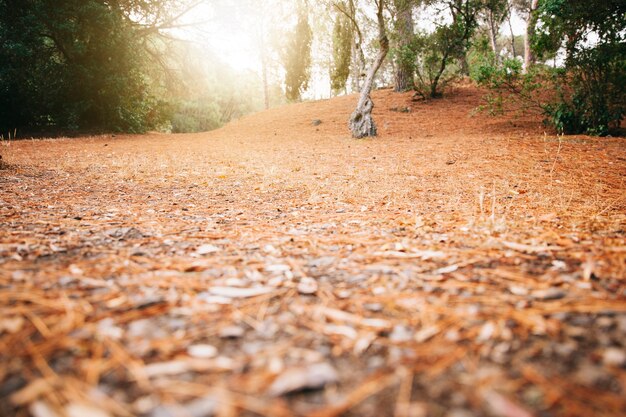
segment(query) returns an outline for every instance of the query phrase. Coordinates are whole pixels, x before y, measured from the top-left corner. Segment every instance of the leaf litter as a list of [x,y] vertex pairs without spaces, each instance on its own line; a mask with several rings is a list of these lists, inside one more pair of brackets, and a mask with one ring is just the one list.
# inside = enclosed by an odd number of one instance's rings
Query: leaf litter
[[[480,92],[462,84],[447,98],[429,103],[410,103],[410,94],[374,93],[380,138],[358,142],[348,138],[344,127],[355,97],[290,106],[250,116],[208,134],[124,136],[13,142],[0,150],[6,164],[0,179],[0,415],[29,416],[342,416],[621,416],[626,411],[626,257],[624,180],[626,151],[621,138],[553,137],[532,117],[512,122],[468,114],[479,102]],[[411,114],[384,110],[411,106]],[[312,129],[311,118],[323,122]]]

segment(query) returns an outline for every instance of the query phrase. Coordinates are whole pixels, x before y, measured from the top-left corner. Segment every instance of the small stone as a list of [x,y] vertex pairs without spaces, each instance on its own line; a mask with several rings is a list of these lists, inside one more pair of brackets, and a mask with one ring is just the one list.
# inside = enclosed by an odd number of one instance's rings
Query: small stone
[[322,124],[322,121],[318,119],[314,119],[312,122],[313,127],[314,126],[318,126]]

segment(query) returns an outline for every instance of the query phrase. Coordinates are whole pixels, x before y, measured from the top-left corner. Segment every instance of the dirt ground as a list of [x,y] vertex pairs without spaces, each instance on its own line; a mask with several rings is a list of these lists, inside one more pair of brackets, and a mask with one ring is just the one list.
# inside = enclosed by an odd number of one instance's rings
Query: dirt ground
[[412,102],[411,95],[380,91],[373,96],[380,136],[370,140],[351,140],[345,125],[356,96],[282,107],[247,117],[211,133],[184,135],[103,136],[87,138],[1,142],[0,185],[0,415],[45,417],[170,416],[353,416],[436,417],[626,416],[626,149],[624,138],[560,137],[544,129],[538,117],[492,117],[472,112],[480,103],[481,92],[461,85],[447,98],[430,102]]

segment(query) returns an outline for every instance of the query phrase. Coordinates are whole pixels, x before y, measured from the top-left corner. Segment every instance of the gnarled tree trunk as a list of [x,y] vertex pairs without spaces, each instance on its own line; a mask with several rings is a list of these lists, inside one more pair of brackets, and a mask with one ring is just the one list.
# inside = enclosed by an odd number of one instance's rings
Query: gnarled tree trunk
[[359,100],[356,108],[352,114],[349,121],[349,127],[354,138],[360,138],[377,135],[377,129],[371,114],[374,106],[370,96],[371,91],[375,75],[382,64],[389,50],[389,41],[387,37],[383,13],[384,0],[376,1],[378,12],[377,10],[380,48],[374,61],[368,72],[362,87]]

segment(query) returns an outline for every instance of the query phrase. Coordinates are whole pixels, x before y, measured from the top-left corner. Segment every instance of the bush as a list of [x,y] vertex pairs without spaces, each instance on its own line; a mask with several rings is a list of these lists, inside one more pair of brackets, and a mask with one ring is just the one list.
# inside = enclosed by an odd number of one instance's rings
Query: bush
[[173,106],[171,118],[171,129],[173,133],[188,133],[208,131],[218,128],[223,125],[222,115],[219,106],[215,101],[209,100],[197,100],[195,101],[188,101],[179,103]]
[[585,134],[603,136],[608,135],[612,128],[618,127],[625,113],[624,98],[625,75],[624,60],[616,59],[617,55],[612,54],[604,55],[611,58],[602,62],[599,51],[594,51],[594,58],[573,68],[551,68],[544,66],[534,66],[526,75],[522,71],[522,63],[515,59],[509,59],[499,63],[484,57],[472,67],[471,76],[480,85],[487,87],[491,92],[485,97],[487,105],[482,108],[495,115],[514,108],[519,111],[537,111],[544,116],[544,123],[554,128],[559,134]]

